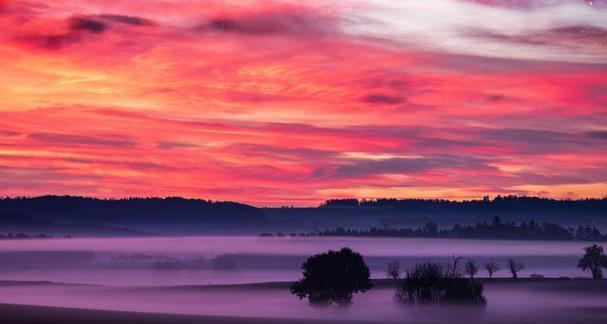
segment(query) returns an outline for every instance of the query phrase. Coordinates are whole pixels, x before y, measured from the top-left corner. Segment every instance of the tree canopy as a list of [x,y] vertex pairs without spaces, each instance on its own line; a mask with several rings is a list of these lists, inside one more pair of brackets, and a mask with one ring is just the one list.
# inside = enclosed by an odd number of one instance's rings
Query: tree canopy
[[605,256],[604,252],[602,247],[597,245],[598,244],[594,244],[585,248],[584,247],[585,253],[578,263],[578,267],[583,269],[585,271],[590,271],[594,279],[599,279],[603,278],[602,267],[607,267],[607,256]]
[[330,250],[327,252],[309,257],[302,265],[303,274],[303,278],[298,281],[291,286],[291,293],[297,295],[300,299],[307,298],[311,303],[318,304],[328,304],[332,303],[343,304],[350,303],[354,293],[364,292],[372,288],[372,284],[370,280],[370,271],[362,256],[358,253],[353,251],[349,248],[343,248],[338,251]]

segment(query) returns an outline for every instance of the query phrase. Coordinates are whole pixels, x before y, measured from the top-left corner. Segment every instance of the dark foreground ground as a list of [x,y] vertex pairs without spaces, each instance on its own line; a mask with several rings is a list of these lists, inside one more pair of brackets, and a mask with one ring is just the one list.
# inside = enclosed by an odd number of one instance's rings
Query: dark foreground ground
[[[158,324],[163,323],[186,324],[273,324],[285,323],[296,324],[320,323],[324,324],[339,323],[345,323],[342,321],[282,319],[254,318],[230,317],[183,315],[161,314],[126,312],[108,311],[88,310],[64,308],[0,304],[0,323],[29,323],[52,324],[78,324],[83,323],[100,324],[104,323],[121,324]],[[372,323],[374,322],[355,322],[361,324]]]
[[[267,318],[263,316],[245,317],[165,314],[55,307],[0,304],[0,324],[19,323],[61,324],[92,323],[117,323],[132,324],[147,323],[154,324],[158,323],[241,324],[275,323],[298,324],[319,323],[323,324],[364,323],[433,323],[463,324],[473,323],[488,324],[537,323],[562,324],[577,323],[592,324],[607,323],[607,280],[598,281],[579,279],[546,279],[538,280],[522,279],[515,281],[507,279],[486,281],[487,296],[489,303],[486,310],[475,308],[444,306],[430,306],[404,312],[400,317],[378,321],[359,321],[353,318],[343,319],[325,319]],[[169,292],[182,291],[191,292],[197,295],[231,293],[240,294],[253,291],[285,291],[289,283],[267,283],[244,285],[207,286],[154,287],[126,288],[119,291],[121,295],[135,292],[138,296],[159,294],[163,295]],[[374,282],[376,291],[391,291],[395,283],[386,280],[379,280]],[[0,286],[21,286],[27,283],[9,282],[0,282]],[[368,300],[352,307],[373,307]],[[28,285],[47,285],[44,283],[31,283]],[[85,308],[95,308],[94,304]]]
[[[311,320],[230,317],[208,316],[161,314],[109,311],[90,310],[50,307],[0,304],[1,323],[64,324],[78,324],[82,323],[101,324],[159,324],[163,323],[186,324],[277,324],[281,323],[294,324],[341,324],[346,323],[367,324],[378,323],[374,321],[328,320],[309,319]],[[544,317],[540,320],[511,318],[497,319],[478,319],[454,318],[442,320],[424,320],[417,323],[476,323],[499,324],[524,323],[541,323],[564,324],[568,323],[603,324],[607,322],[607,308],[599,309],[587,309],[573,310],[564,314]],[[397,320],[392,323],[402,323]]]

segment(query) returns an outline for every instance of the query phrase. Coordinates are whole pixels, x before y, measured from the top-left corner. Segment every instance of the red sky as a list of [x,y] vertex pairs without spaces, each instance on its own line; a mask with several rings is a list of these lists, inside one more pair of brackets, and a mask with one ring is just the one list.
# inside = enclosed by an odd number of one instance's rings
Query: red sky
[[607,192],[607,1],[565,0],[295,1],[77,0],[7,0],[0,2],[0,195],[72,194],[105,197],[144,196],[180,196],[242,201],[258,205],[316,205],[323,199],[339,197],[408,197],[466,199],[498,194],[520,194],[562,198],[603,197]]

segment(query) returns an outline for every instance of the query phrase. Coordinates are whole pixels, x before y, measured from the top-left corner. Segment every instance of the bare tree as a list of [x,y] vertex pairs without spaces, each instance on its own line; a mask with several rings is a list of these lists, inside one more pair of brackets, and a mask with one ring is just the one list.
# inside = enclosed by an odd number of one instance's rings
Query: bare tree
[[401,272],[401,267],[400,263],[396,260],[394,260],[388,264],[386,270],[386,276],[391,279],[396,280],[400,278]]
[[447,266],[446,271],[449,277],[454,278],[460,277],[461,275],[459,267],[462,257],[458,257],[454,256],[453,255],[451,263]]
[[490,280],[492,278],[493,274],[499,270],[500,270],[500,266],[492,259],[487,262],[484,265],[485,270],[488,272]]
[[511,258],[509,258],[508,261],[508,266],[514,280],[518,278],[518,273],[525,268],[525,267],[524,263],[516,261]]
[[473,279],[474,277],[478,272],[479,268],[475,261],[471,259],[468,259],[465,265],[464,272],[464,273],[470,277],[470,279]]

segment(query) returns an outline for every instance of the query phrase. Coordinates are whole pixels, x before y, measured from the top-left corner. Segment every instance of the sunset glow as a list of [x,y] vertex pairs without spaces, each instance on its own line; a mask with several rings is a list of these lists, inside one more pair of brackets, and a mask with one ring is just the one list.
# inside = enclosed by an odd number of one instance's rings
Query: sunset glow
[[240,201],[260,206],[316,205],[324,199],[340,197],[403,197],[469,199],[498,194],[536,195],[559,198],[604,197],[607,193],[607,0],[444,0],[420,1],[362,0],[358,1],[178,0],[138,1],[129,0],[7,0],[0,4],[0,196],[67,194],[101,197],[151,196],[179,196]]

